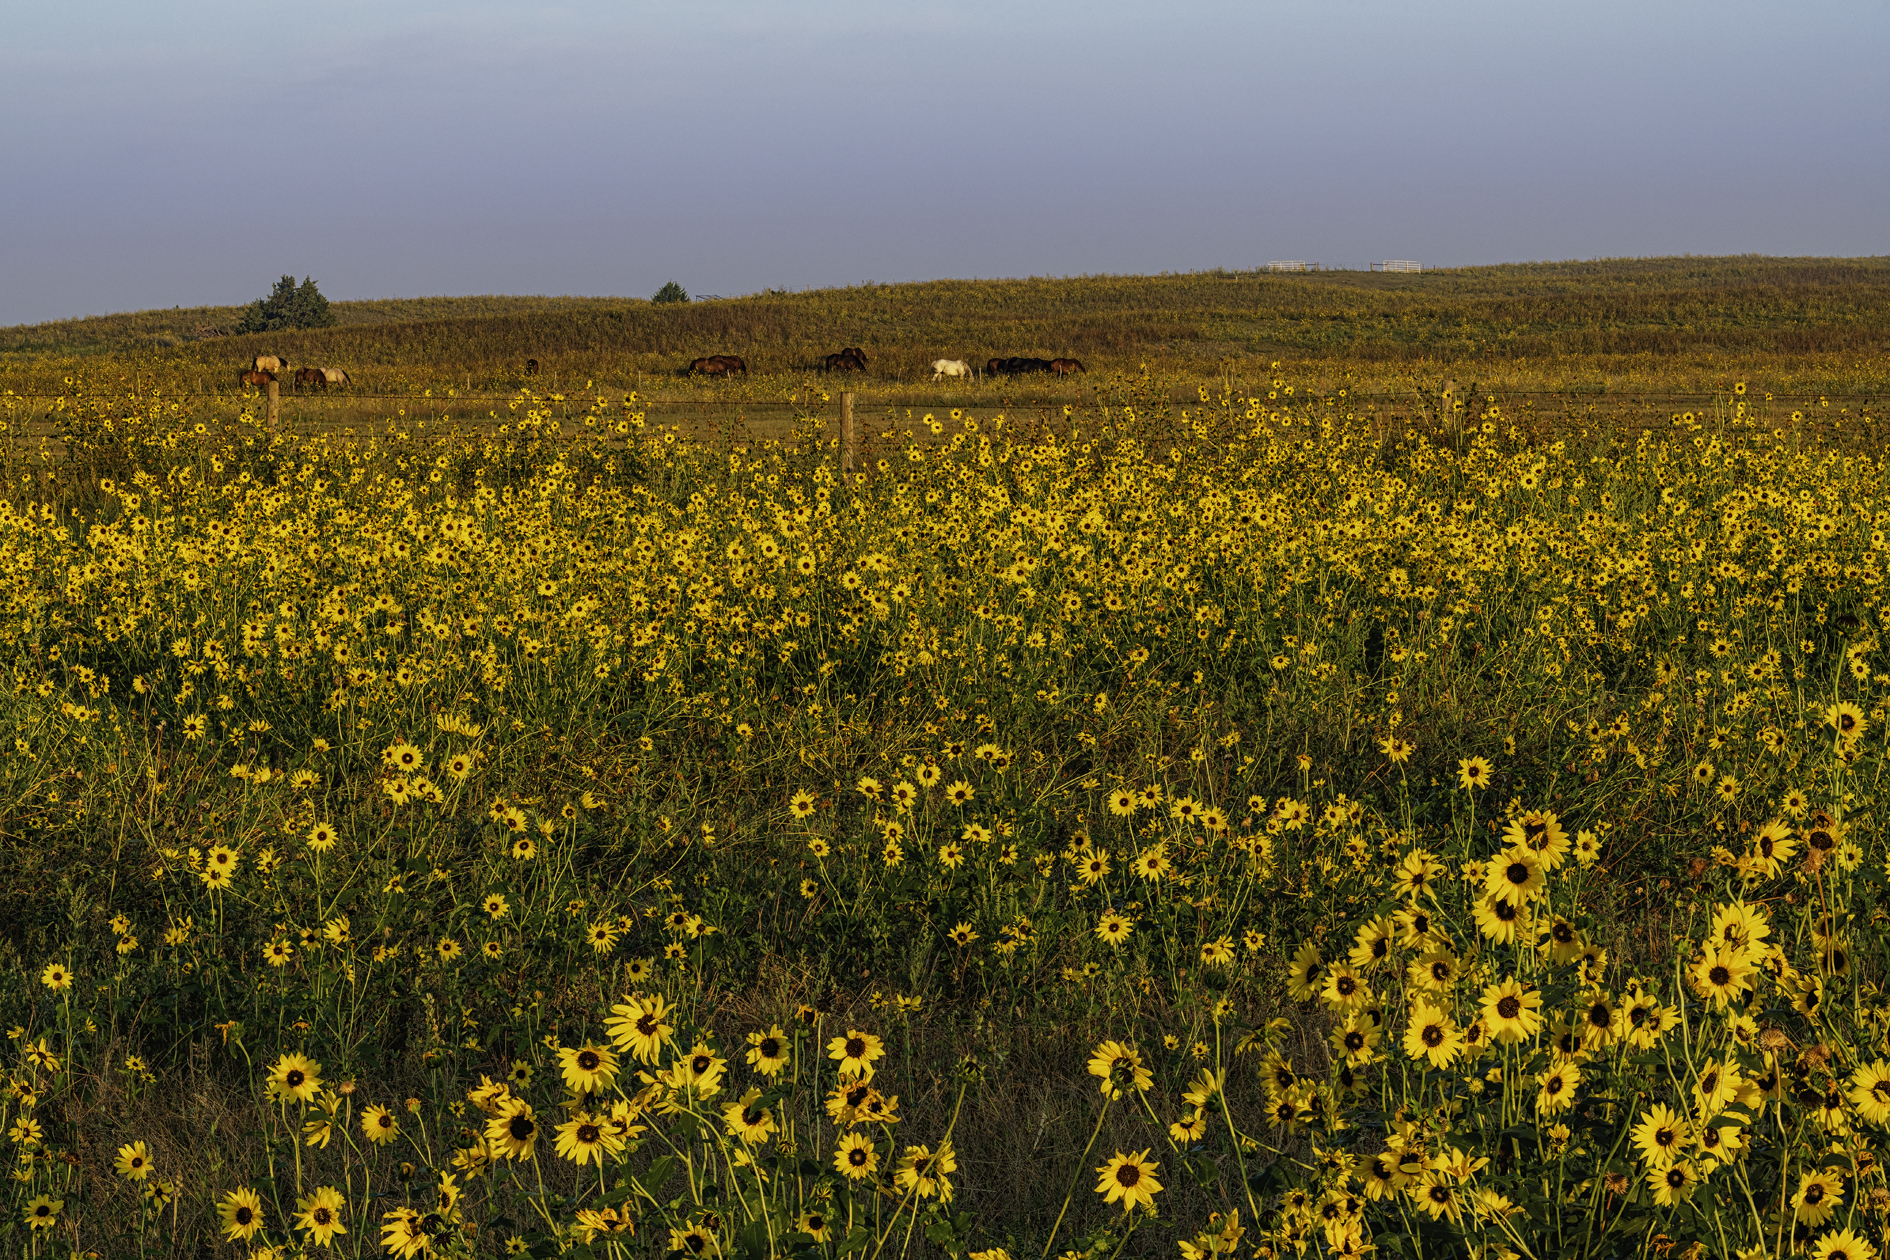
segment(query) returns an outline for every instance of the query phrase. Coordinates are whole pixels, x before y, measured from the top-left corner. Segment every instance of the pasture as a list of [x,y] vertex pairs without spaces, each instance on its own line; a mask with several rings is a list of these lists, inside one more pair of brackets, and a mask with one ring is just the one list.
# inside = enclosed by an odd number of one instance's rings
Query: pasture
[[[687,344],[646,377],[537,339],[538,380],[501,391],[468,365],[277,347],[294,362],[346,364],[355,389],[289,397],[273,430],[251,394],[171,391],[202,364],[138,350],[19,358],[5,416],[0,801],[0,1128],[14,1163],[0,1230],[23,1255],[1051,1256],[1866,1255],[1885,1245],[1890,1013],[1882,992],[1885,482],[1878,349],[1711,381],[1690,351],[1603,395],[1572,391],[1546,367],[1427,362],[1395,371],[1271,360],[1143,368],[1092,350],[1069,325],[996,352],[1084,358],[1082,377],[931,381],[944,338],[895,350],[824,327],[782,358],[862,346],[868,372],[775,371],[740,342]],[[834,403],[856,389],[864,457],[843,475]],[[674,368],[725,351],[749,360],[749,379],[692,381]]]

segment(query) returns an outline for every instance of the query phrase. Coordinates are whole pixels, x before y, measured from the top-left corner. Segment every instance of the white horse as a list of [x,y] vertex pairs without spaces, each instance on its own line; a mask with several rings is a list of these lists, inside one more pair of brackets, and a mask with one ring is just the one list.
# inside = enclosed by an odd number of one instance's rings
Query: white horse
[[932,363],[935,381],[947,376],[954,377],[962,377],[970,375],[971,370],[968,364],[961,360],[949,360],[941,359]]
[[290,365],[287,359],[277,355],[263,355],[259,354],[253,359],[252,370],[256,371],[279,372],[287,371]]
[[324,375],[327,384],[331,386],[347,386],[351,384],[351,380],[345,370],[331,367],[325,367],[321,369]]

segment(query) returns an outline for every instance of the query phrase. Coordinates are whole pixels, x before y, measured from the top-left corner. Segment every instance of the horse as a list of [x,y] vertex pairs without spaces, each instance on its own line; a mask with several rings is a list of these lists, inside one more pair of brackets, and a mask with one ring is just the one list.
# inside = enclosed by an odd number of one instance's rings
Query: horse
[[1071,358],[1060,358],[1051,361],[1050,370],[1056,375],[1060,377],[1079,372],[1086,372],[1084,365],[1078,360]]
[[253,369],[240,374],[239,381],[241,385],[246,386],[263,387],[275,383],[277,378],[271,373],[265,370]]
[[259,372],[281,372],[289,370],[290,364],[286,359],[278,355],[258,355],[253,359],[252,370]]
[[847,349],[840,352],[825,356],[822,362],[825,370],[866,371],[865,359],[857,350]]
[[949,360],[941,359],[933,362],[934,376],[935,381],[947,376],[954,377],[961,377],[968,376],[971,370],[968,364],[961,360]]
[[293,378],[293,386],[298,389],[305,386],[315,389],[326,389],[329,380],[321,368],[306,367],[295,370]]
[[539,361],[534,358],[528,358],[525,363],[524,370],[526,375],[536,375],[539,371]]
[[993,374],[1016,375],[1031,372],[1047,372],[1052,370],[1050,361],[1036,358],[1024,357],[1011,357],[991,360],[991,370]]
[[738,356],[726,355],[719,355],[693,360],[684,375],[726,376],[740,373],[745,375],[747,371],[746,363]]
[[856,347],[843,347],[842,354],[850,355],[859,360],[863,366],[867,361],[863,349]]
[[338,368],[325,367],[320,370],[324,377],[327,386],[351,386],[351,379],[346,371]]

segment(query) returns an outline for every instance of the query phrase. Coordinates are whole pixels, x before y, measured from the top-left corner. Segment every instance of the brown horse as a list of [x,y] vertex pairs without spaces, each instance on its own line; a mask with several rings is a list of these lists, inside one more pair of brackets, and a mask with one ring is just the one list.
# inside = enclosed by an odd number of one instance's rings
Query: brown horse
[[311,368],[305,367],[294,371],[293,384],[295,388],[308,387],[314,389],[325,389],[328,383],[326,375],[321,368]]
[[1050,370],[1056,375],[1060,377],[1079,372],[1086,372],[1085,367],[1078,360],[1071,358],[1059,358],[1051,361]]
[[864,372],[866,368],[864,357],[858,350],[847,349],[840,352],[825,356],[822,362],[825,370],[859,371]]
[[540,366],[538,361],[534,358],[527,358],[524,369],[526,375],[534,375],[538,374]]
[[240,384],[246,386],[262,387],[275,383],[277,378],[270,372],[262,370],[250,370],[242,373],[239,379]]
[[692,361],[685,374],[690,375],[729,376],[737,373],[746,374],[747,370],[746,364],[740,357],[731,355],[717,355]]

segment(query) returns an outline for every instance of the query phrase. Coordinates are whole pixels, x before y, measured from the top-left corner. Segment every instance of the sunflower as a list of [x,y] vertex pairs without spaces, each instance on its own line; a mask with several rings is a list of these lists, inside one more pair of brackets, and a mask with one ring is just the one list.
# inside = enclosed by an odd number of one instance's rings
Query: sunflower
[[1688,1160],[1678,1160],[1666,1166],[1650,1168],[1646,1177],[1647,1184],[1654,1192],[1654,1201],[1657,1206],[1669,1207],[1688,1198],[1699,1181],[1698,1171]]
[[1715,944],[1706,947],[1691,973],[1695,990],[1715,1007],[1723,1007],[1738,1000],[1741,994],[1751,992],[1753,968],[1747,960],[1743,949]]
[[579,1048],[560,1048],[558,1052],[563,1080],[569,1089],[576,1094],[595,1093],[609,1088],[618,1072],[616,1057],[609,1048],[587,1045]]
[[884,1055],[883,1043],[877,1035],[850,1028],[844,1036],[836,1036],[828,1043],[828,1057],[838,1062],[837,1071],[842,1075],[850,1075],[865,1080],[871,1078],[874,1071],[872,1063]]
[[1575,1063],[1566,1061],[1548,1068],[1537,1076],[1538,1088],[1536,1107],[1539,1116],[1557,1115],[1572,1105],[1581,1080],[1580,1068]]
[[1420,999],[1408,1015],[1407,1028],[1402,1044],[1406,1055],[1413,1060],[1427,1059],[1433,1068],[1446,1068],[1464,1049],[1463,1036],[1447,1012]]
[[72,975],[69,969],[58,963],[52,963],[43,969],[40,976],[41,983],[54,993],[60,993],[69,988],[72,982]]
[[703,1223],[695,1222],[683,1227],[671,1227],[668,1250],[684,1252],[691,1256],[701,1256],[714,1253],[717,1249],[713,1236]]
[[573,1161],[581,1167],[595,1161],[601,1169],[605,1155],[614,1155],[623,1145],[614,1128],[605,1120],[580,1110],[570,1121],[557,1127],[555,1149],[560,1157]]
[[1418,1205],[1434,1219],[1446,1218],[1456,1222],[1464,1205],[1456,1180],[1441,1169],[1422,1173],[1410,1191]]
[[1076,860],[1077,873],[1079,880],[1086,885],[1092,886],[1099,882],[1109,874],[1111,866],[1108,854],[1089,847],[1083,851]]
[[947,935],[949,939],[962,948],[968,946],[981,937],[972,928],[969,922],[961,921],[953,927]]
[[498,1103],[495,1111],[486,1126],[486,1139],[493,1157],[498,1159],[531,1160],[535,1154],[535,1145],[539,1132],[533,1109],[523,1098],[509,1096]]
[[1311,1001],[1319,990],[1324,966],[1317,946],[1309,940],[1300,947],[1288,969],[1288,981],[1289,995],[1294,1001]]
[[792,1047],[786,1033],[776,1025],[765,1032],[754,1032],[747,1035],[748,1049],[745,1056],[748,1064],[763,1075],[771,1078],[778,1077],[790,1061]]
[[400,1134],[400,1128],[396,1118],[386,1107],[376,1104],[368,1107],[363,1111],[361,1123],[364,1133],[373,1144],[380,1146],[388,1145]]
[[975,797],[975,789],[967,782],[963,780],[957,780],[948,785],[945,791],[946,799],[955,805],[962,806],[969,804]]
[[1108,795],[1108,807],[1111,813],[1117,816],[1128,817],[1136,813],[1139,806],[1139,799],[1134,791],[1126,789],[1117,789]]
[[41,1194],[30,1201],[26,1206],[24,1214],[29,1230],[51,1229],[64,1207],[64,1200],[56,1200],[47,1194]]
[[217,1212],[224,1236],[230,1241],[247,1241],[263,1229],[262,1202],[255,1191],[246,1187],[227,1192],[217,1206]]
[[1798,1188],[1791,1200],[1796,1223],[1814,1227],[1821,1225],[1841,1206],[1843,1195],[1843,1182],[1837,1175],[1825,1169],[1816,1169],[1805,1173],[1801,1178]]
[[1442,868],[1432,854],[1423,849],[1414,849],[1404,855],[1392,875],[1393,890],[1399,896],[1410,902],[1432,890],[1434,881]]
[[1121,1201],[1125,1212],[1132,1212],[1139,1204],[1153,1211],[1154,1195],[1164,1189],[1156,1177],[1159,1165],[1146,1159],[1149,1152],[1145,1149],[1132,1155],[1119,1152],[1096,1170],[1100,1177],[1096,1192],[1103,1195],[1107,1205]]
[[806,1233],[817,1242],[828,1242],[833,1221],[825,1212],[818,1209],[810,1209],[802,1213],[797,1219],[796,1224],[800,1232]]
[[149,1176],[151,1169],[151,1158],[147,1143],[141,1140],[123,1146],[118,1150],[115,1165],[117,1172],[131,1181],[143,1181]]
[[1545,865],[1534,851],[1518,846],[1512,846],[1488,862],[1485,873],[1484,886],[1486,893],[1494,897],[1503,897],[1519,905],[1542,894],[1546,888]]
[[291,1053],[280,1056],[270,1070],[268,1081],[272,1092],[279,1100],[293,1099],[304,1104],[315,1099],[322,1086],[320,1065],[300,1054]]
[[312,1244],[325,1247],[330,1246],[334,1235],[348,1233],[342,1222],[346,1204],[340,1192],[330,1185],[319,1188],[312,1194],[298,1200],[295,1227],[307,1233]]
[[1858,1067],[1850,1077],[1849,1097],[1859,1116],[1867,1123],[1881,1127],[1890,1121],[1890,1064],[1881,1058],[1866,1066]]
[[1205,1109],[1198,1108],[1182,1112],[1182,1117],[1177,1121],[1170,1124],[1169,1131],[1171,1138],[1176,1142],[1184,1145],[1200,1141],[1208,1131],[1208,1117]]
[[1149,847],[1138,854],[1134,862],[1136,873],[1146,880],[1157,881],[1173,871],[1173,867],[1166,853],[1167,843],[1163,840]]
[[1495,1040],[1511,1044],[1535,1037],[1542,1027],[1540,991],[1526,987],[1513,976],[1503,981],[1486,986],[1481,997],[1481,1017]]
[[1810,1260],[1876,1260],[1877,1252],[1869,1242],[1858,1236],[1847,1227],[1822,1235],[1813,1246]]
[[763,1092],[759,1087],[752,1087],[738,1099],[722,1106],[722,1115],[729,1134],[751,1144],[763,1144],[775,1130],[776,1126],[773,1111],[758,1104]]
[[1532,810],[1520,814],[1508,824],[1503,839],[1511,847],[1524,849],[1536,854],[1544,870],[1551,872],[1558,868],[1570,852],[1569,837],[1556,814],[1550,811]]
[[835,1169],[851,1180],[861,1180],[872,1176],[877,1170],[879,1160],[871,1139],[857,1132],[850,1132],[841,1139],[835,1151],[834,1163]]
[[1333,1030],[1330,1040],[1335,1051],[1351,1066],[1362,1066],[1373,1061],[1381,1035],[1377,1022],[1368,1015],[1355,1011]]
[[1329,969],[1318,996],[1321,1003],[1331,1009],[1341,1011],[1354,1010],[1370,1002],[1373,996],[1369,986],[1349,964],[1338,964]]
[[1824,718],[1825,723],[1834,729],[1841,740],[1853,740],[1863,733],[1868,723],[1863,711],[1860,707],[1850,701],[1840,701],[1830,706]]
[[606,1021],[605,1029],[615,1047],[648,1064],[655,1064],[662,1048],[674,1033],[674,1027],[666,1021],[672,1009],[662,994],[626,997],[624,1003],[612,1006],[612,1017]]
[[1088,1072],[1100,1079],[1100,1092],[1108,1099],[1120,1098],[1124,1087],[1132,1088],[1138,1093],[1146,1091],[1152,1084],[1152,1074],[1144,1065],[1139,1053],[1131,1043],[1114,1040],[1106,1040],[1097,1046],[1087,1065]]
[[1487,787],[1492,781],[1494,766],[1481,755],[1459,760],[1459,783],[1464,790],[1474,790]]
[[1524,908],[1522,903],[1505,895],[1487,892],[1476,902],[1473,913],[1481,935],[1498,944],[1511,944],[1515,942],[1519,926],[1524,920]]
[[1640,1120],[1631,1131],[1632,1140],[1641,1153],[1641,1157],[1652,1169],[1664,1169],[1677,1160],[1691,1137],[1689,1124],[1684,1117],[1672,1111],[1663,1104],[1657,1104],[1649,1111],[1643,1112]]

